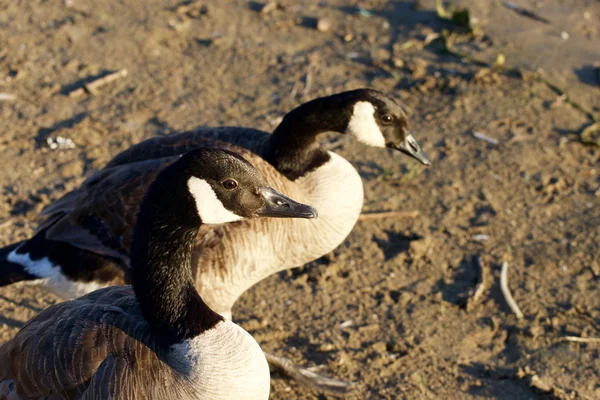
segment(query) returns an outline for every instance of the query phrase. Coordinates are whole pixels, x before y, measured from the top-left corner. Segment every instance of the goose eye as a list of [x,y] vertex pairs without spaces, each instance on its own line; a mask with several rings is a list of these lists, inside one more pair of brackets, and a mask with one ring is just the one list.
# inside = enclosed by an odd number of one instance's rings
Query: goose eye
[[227,179],[222,182],[222,186],[226,189],[228,190],[232,190],[238,187],[238,183],[235,180],[231,179]]
[[393,120],[391,115],[387,114],[384,114],[381,118],[383,123],[388,124],[390,124],[392,121]]

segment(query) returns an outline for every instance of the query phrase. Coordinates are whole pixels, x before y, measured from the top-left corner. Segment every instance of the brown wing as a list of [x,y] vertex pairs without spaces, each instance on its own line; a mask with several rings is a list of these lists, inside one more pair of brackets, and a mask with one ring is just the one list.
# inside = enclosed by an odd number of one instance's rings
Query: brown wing
[[259,130],[237,127],[219,127],[217,128],[203,128],[183,133],[147,139],[130,147],[119,154],[108,163],[106,168],[151,159],[167,157],[182,154],[192,149],[204,146],[224,148],[236,152],[245,157],[250,151],[262,156],[270,134]]
[[[267,133],[245,128],[215,128],[149,139],[133,146],[118,155],[103,169],[88,179],[77,189],[70,192],[44,210],[41,215],[44,219],[37,231],[47,229],[45,236],[48,240],[66,242],[73,246],[104,256],[120,259],[127,265],[133,229],[139,206],[148,187],[160,171],[177,159],[179,155],[199,146],[206,146],[223,148],[236,152],[244,157],[258,168],[267,164],[262,158],[245,148],[229,143],[205,137],[204,135],[221,136],[244,142],[248,144],[254,143],[254,148],[260,148],[261,138],[269,137]],[[220,227],[208,226],[200,230],[197,242],[197,248],[213,248],[219,245],[219,240],[223,233]]]
[[128,253],[131,242],[132,232],[140,205],[148,187],[160,171],[179,157],[170,157],[159,159],[147,160],[102,170],[84,182],[81,187],[67,194],[57,202],[43,211],[42,216],[46,217],[46,221],[38,229],[47,229],[45,239],[66,242],[76,247],[102,255],[118,258],[128,261]]
[[[127,286],[102,289],[82,298],[52,306],[27,323],[13,339],[0,346],[0,398],[33,399],[43,398],[90,399],[109,399],[170,398],[178,376],[161,359],[165,355],[152,350],[157,348],[146,322],[141,316],[138,305],[131,288]],[[160,395],[167,389],[171,392]]]

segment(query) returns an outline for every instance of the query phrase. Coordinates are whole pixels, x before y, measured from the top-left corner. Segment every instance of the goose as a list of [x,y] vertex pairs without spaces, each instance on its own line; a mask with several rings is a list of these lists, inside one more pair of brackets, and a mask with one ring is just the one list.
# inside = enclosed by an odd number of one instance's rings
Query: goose
[[[349,235],[359,217],[363,202],[363,182],[352,164],[339,155],[320,146],[317,139],[320,133],[332,131],[350,136],[369,146],[398,150],[429,166],[429,160],[412,134],[403,108],[390,97],[372,89],[358,89],[315,99],[299,106],[286,114],[272,134],[254,129],[239,127],[205,128],[168,136],[151,138],[134,145],[117,155],[100,171],[86,180],[82,185],[42,211],[43,220],[33,237],[0,250],[0,286],[19,281],[29,281],[45,285],[67,298],[73,298],[104,286],[129,284],[129,253],[135,216],[146,189],[156,174],[181,154],[198,146],[216,146],[239,153],[256,167],[272,187],[318,209],[321,217],[316,221],[258,219],[217,226],[203,226],[195,242],[193,261],[193,272],[197,290],[212,309],[230,320],[232,307],[241,294],[258,282],[276,272],[303,265],[331,252]],[[267,353],[269,363],[301,383],[324,391],[343,391],[347,384],[321,377],[282,358]]]
[[203,224],[222,224],[257,217],[315,218],[317,214],[313,207],[296,202],[269,187],[259,173],[243,158],[229,151],[201,147],[187,153],[160,172],[152,182],[142,202],[132,238],[130,262],[132,286],[116,286],[100,289],[82,297],[52,306],[33,318],[9,341],[0,346],[0,399],[183,399],[224,400],[235,399],[268,400],[270,388],[270,373],[266,359],[257,342],[242,328],[213,311],[196,291],[192,271],[192,256],[195,237]]

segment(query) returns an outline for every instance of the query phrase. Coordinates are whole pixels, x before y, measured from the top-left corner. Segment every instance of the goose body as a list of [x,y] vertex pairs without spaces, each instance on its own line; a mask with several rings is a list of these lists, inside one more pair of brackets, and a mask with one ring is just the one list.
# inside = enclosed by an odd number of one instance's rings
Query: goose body
[[22,329],[15,338],[0,347],[0,399],[22,400],[29,399],[171,399],[202,400],[211,399],[228,400],[233,398],[268,399],[270,376],[266,360],[256,341],[245,331],[230,321],[224,320],[200,336],[166,348],[158,344],[141,312],[131,286],[119,286],[100,289],[76,300],[59,304],[44,311]]
[[[269,365],[256,341],[240,327],[211,310],[197,293],[192,276],[192,249],[200,223],[224,223],[260,216],[311,218],[316,216],[314,209],[294,201],[267,187],[262,179],[246,161],[222,150],[199,149],[188,153],[162,170],[150,187],[141,206],[131,245],[131,278],[133,286],[117,286],[100,289],[80,298],[50,307],[28,322],[14,338],[0,347],[0,399],[167,399],[222,400],[236,398],[263,400],[269,398]],[[235,187],[226,186],[233,179]]]

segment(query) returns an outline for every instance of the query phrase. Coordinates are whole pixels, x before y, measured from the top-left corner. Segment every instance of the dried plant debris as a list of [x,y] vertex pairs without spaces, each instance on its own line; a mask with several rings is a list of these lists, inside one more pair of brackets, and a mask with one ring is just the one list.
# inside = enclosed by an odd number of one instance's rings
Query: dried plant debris
[[564,336],[566,337],[562,337],[562,340],[571,342],[584,343],[589,343],[600,344],[600,338],[583,337],[573,336]]
[[563,389],[555,385],[553,385],[540,377],[534,370],[527,366],[524,369],[520,368],[517,373],[517,378],[518,378],[528,383],[529,386],[549,395],[556,399],[563,400],[568,400],[576,398]]
[[6,93],[0,93],[0,101],[12,101],[16,99],[16,97],[14,94]]
[[550,21],[544,18],[533,12],[511,2],[504,2],[504,6],[509,9],[517,13],[522,16],[529,18],[542,23],[548,24],[551,22]]
[[121,69],[121,70],[107,74],[90,82],[85,84],[84,87],[77,88],[69,93],[69,97],[78,97],[86,93],[86,92],[93,95],[98,95],[100,87],[128,75],[127,69]]
[[498,145],[499,143],[499,141],[497,139],[490,137],[484,133],[475,131],[474,133],[473,131],[473,136],[477,139],[481,140],[493,145]]
[[507,303],[515,315],[520,319],[524,318],[524,316],[513,297],[508,286],[508,263],[504,262],[502,265],[501,274],[500,285],[502,293]]
[[456,8],[454,7],[446,8],[443,3],[443,0],[436,0],[436,12],[439,18],[452,22],[459,27],[467,29],[469,32],[473,32],[477,29],[478,19],[472,16],[470,10],[467,8]]
[[419,211],[384,211],[382,212],[378,212],[362,213],[359,217],[359,221],[364,221],[380,219],[395,218],[417,218],[419,215]]
[[580,139],[582,143],[590,145],[600,146],[600,120],[587,126],[581,131],[580,135]]
[[270,1],[268,2],[263,4],[254,2],[250,2],[251,4],[250,5],[252,9],[259,12],[263,15],[267,15],[277,10],[285,11],[285,7],[281,2],[277,1]]
[[480,278],[475,290],[474,294],[468,299],[466,307],[468,311],[472,311],[474,309],[489,286],[489,272],[482,262],[481,257],[477,257],[477,263],[479,267],[480,271]]
[[492,66],[492,69],[496,71],[499,71],[503,69],[505,65],[506,61],[506,60],[505,56],[501,53],[499,53],[496,58],[496,60]]
[[185,1],[175,7],[174,10],[176,13],[181,15],[184,14],[192,18],[196,18],[208,14],[208,10],[207,6],[199,1],[195,1]]

